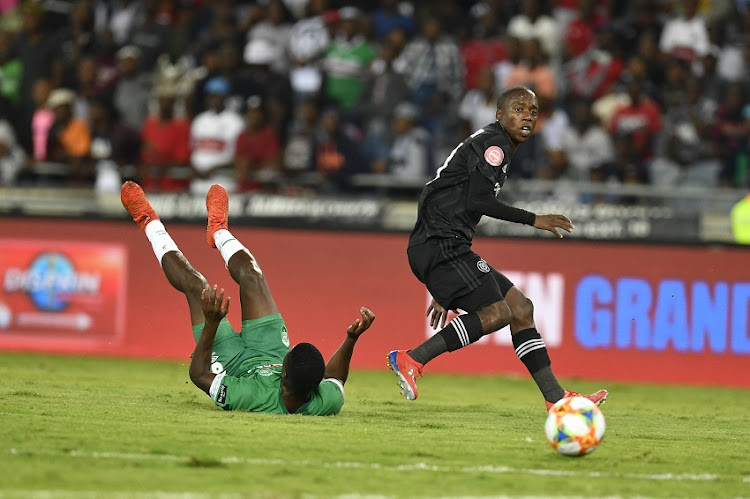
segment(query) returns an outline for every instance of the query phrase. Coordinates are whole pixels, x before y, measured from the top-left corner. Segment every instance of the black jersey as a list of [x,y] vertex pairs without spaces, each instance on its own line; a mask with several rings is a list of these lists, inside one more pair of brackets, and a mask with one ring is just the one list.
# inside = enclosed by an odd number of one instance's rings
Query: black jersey
[[483,213],[468,208],[469,184],[470,176],[476,171],[494,184],[494,196],[498,195],[506,179],[512,152],[510,138],[497,121],[475,132],[457,146],[450,154],[437,171],[436,177],[426,184],[420,196],[417,221],[410,237],[409,246],[420,244],[431,238],[451,238],[470,243]]

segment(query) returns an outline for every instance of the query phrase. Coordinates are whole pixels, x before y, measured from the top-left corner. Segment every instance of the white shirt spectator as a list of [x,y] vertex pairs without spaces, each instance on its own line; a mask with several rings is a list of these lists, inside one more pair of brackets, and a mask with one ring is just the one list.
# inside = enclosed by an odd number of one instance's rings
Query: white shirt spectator
[[484,92],[478,89],[474,89],[467,92],[464,96],[459,107],[458,113],[461,118],[469,123],[472,130],[478,130],[489,124],[496,122],[497,100],[492,98],[490,102],[487,102]]
[[545,122],[540,132],[543,144],[546,150],[555,151],[563,150],[563,140],[564,132],[568,129],[570,122],[567,114],[562,109],[555,109],[550,116]]
[[705,22],[703,18],[697,15],[690,19],[686,19],[682,16],[670,20],[665,23],[660,40],[659,47],[662,52],[675,55],[678,55],[690,60],[704,56],[709,52],[709,37]]
[[573,127],[569,127],[563,131],[561,139],[562,149],[565,153],[571,170],[569,174],[578,179],[588,180],[589,171],[593,168],[614,160],[614,146],[610,136],[602,127],[594,125],[588,128],[583,134],[579,134],[578,130]]
[[[238,113],[229,109],[225,109],[219,113],[209,110],[203,112],[196,116],[191,125],[190,137],[191,141],[191,163],[195,169],[201,172],[206,172],[219,166],[232,164],[234,160],[237,138],[244,128],[244,121]],[[229,191],[234,190],[235,186],[234,179],[231,171],[224,170],[217,173],[208,179],[195,179],[191,184],[191,191],[196,194],[205,194],[212,183],[220,183]]]
[[557,23],[554,18],[545,15],[539,16],[533,23],[527,16],[521,15],[516,15],[509,22],[507,34],[514,37],[524,40],[535,38],[539,39],[546,54],[554,58],[559,54],[561,45],[561,36]]
[[407,179],[423,179],[429,175],[429,155],[428,151],[429,137],[427,131],[420,127],[416,127],[411,129],[406,133],[395,138],[389,154],[389,172],[397,177]]
[[318,16],[307,19],[302,19],[293,25],[290,32],[289,49],[291,57],[298,60],[307,62],[321,56],[330,44],[330,38],[327,26],[323,18]]

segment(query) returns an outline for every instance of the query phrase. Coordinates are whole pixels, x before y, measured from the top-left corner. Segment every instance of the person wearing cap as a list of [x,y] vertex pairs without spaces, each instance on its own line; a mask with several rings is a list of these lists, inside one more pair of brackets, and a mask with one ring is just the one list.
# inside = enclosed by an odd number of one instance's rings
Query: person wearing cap
[[120,77],[113,96],[115,107],[124,123],[131,128],[140,130],[148,114],[148,104],[150,96],[150,86],[146,75],[140,71],[140,49],[131,45],[124,47],[117,52],[117,61]]
[[195,194],[205,195],[212,184],[220,183],[230,192],[236,189],[235,175],[233,171],[237,138],[244,128],[244,122],[240,114],[226,107],[225,100],[230,91],[230,83],[224,77],[214,77],[205,82],[204,88],[208,109],[195,117],[191,125],[190,135],[191,151],[190,159],[192,174],[190,189]]
[[246,178],[247,172],[262,171],[278,171],[281,167],[280,156],[281,152],[279,135],[276,129],[268,124],[263,99],[255,94],[247,99],[245,116],[246,128],[238,137],[234,161],[237,185],[242,190],[259,187],[255,184],[249,183]]
[[90,168],[91,164],[87,160],[90,151],[91,141],[91,134],[88,124],[83,120],[73,117],[72,106],[75,99],[75,94],[72,90],[59,88],[52,91],[47,100],[46,106],[54,112],[55,119],[49,131],[47,146],[47,159],[54,162],[68,163],[71,168],[70,182],[87,182],[91,174]]
[[336,103],[343,109],[350,109],[357,105],[364,89],[369,68],[376,55],[375,50],[361,33],[361,12],[356,7],[344,7],[339,10],[340,23],[336,37],[327,50],[323,63],[326,74],[325,85],[325,95],[332,101]]

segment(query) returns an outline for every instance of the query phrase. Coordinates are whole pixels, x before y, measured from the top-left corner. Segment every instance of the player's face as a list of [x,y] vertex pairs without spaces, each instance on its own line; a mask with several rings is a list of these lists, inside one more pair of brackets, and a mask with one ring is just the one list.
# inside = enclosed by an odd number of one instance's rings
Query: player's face
[[530,137],[534,130],[537,122],[538,114],[538,103],[535,94],[525,91],[516,93],[510,97],[503,108],[498,110],[496,116],[501,125],[510,136],[511,139],[517,144],[524,142]]

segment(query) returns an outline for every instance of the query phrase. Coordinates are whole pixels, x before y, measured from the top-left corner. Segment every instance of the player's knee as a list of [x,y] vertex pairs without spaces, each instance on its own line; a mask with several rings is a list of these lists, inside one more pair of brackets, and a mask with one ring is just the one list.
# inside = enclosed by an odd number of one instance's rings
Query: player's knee
[[479,315],[482,322],[484,334],[487,334],[498,330],[508,325],[511,318],[511,312],[506,302],[504,301],[499,301],[486,307],[479,312]]
[[242,287],[257,286],[263,283],[264,276],[255,262],[254,257],[250,256],[251,261],[252,264],[241,265],[237,270],[239,278],[239,283]]
[[513,321],[527,323],[528,322],[533,322],[534,308],[533,302],[528,298],[524,296],[523,299],[514,302],[511,311]]
[[203,289],[209,284],[202,274],[195,272],[197,273],[192,273],[186,276],[184,284],[185,293],[194,297],[200,298]]

